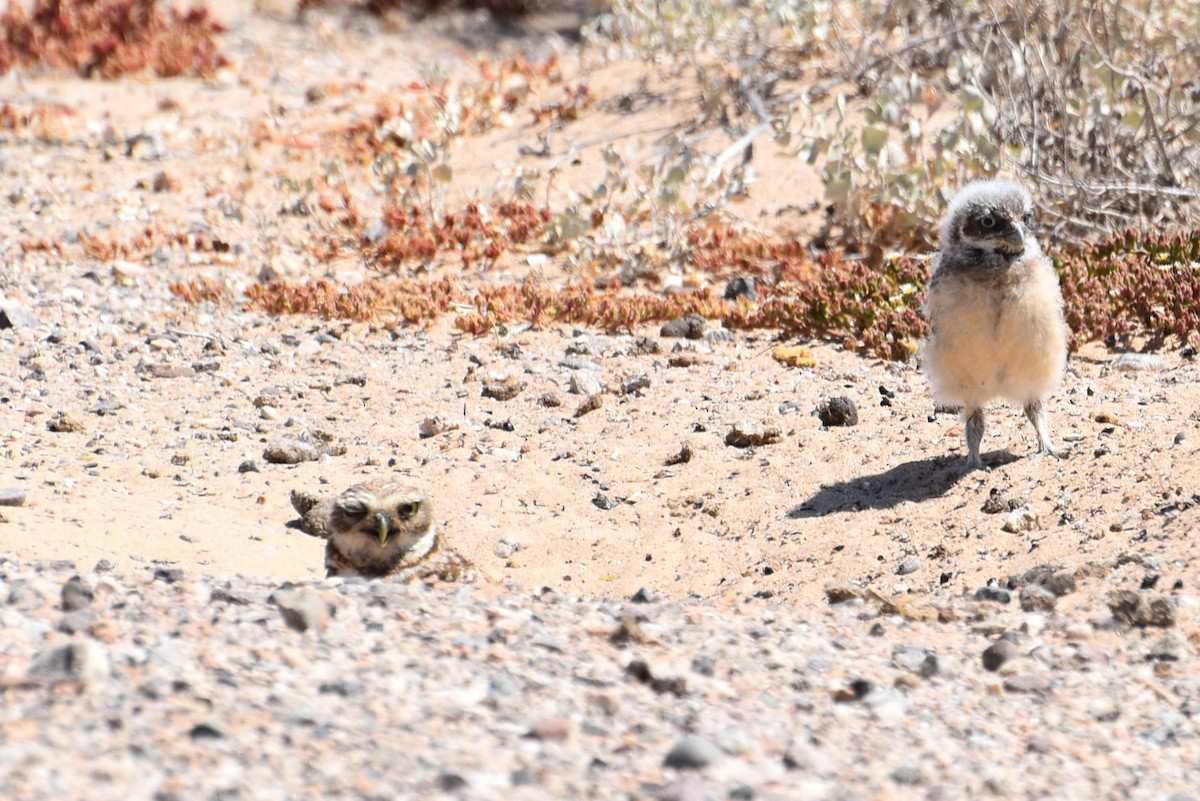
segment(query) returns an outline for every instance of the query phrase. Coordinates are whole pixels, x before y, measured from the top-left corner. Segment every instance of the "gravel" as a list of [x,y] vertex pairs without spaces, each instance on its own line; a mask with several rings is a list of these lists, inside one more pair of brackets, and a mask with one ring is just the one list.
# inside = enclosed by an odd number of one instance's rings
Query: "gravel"
[[[492,584],[450,588],[345,580],[290,584],[154,567],[82,572],[71,563],[18,563],[0,557],[1,638],[0,785],[20,799],[348,798],[697,799],[1015,798],[1086,797],[1180,798],[1200,783],[1200,744],[1192,717],[1200,701],[1200,681],[1188,639],[1171,631],[1112,626],[1097,629],[964,598],[964,621],[938,624],[904,620],[858,598],[818,609],[740,601],[580,600]],[[998,628],[1021,633],[1018,647],[1007,634],[991,644],[979,631]],[[639,637],[612,637],[636,613]],[[60,622],[83,613],[90,622],[65,634]],[[1000,615],[991,628],[968,621],[977,614]],[[882,621],[888,636],[870,636]]]

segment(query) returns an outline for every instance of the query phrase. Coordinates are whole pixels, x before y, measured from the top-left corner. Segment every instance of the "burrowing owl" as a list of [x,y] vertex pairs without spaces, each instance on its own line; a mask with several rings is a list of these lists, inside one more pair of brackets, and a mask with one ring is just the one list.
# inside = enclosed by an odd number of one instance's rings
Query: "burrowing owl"
[[472,563],[455,551],[443,546],[432,512],[432,505],[424,492],[391,479],[355,484],[333,500],[323,530],[328,539],[325,557],[327,576],[361,576],[367,578],[395,577],[399,581],[439,580],[465,582],[476,581],[477,573]]
[[984,430],[984,405],[997,397],[1021,404],[1036,433],[1039,454],[1067,455],[1052,442],[1042,399],[1060,384],[1065,370],[1069,332],[1064,318],[1062,297],[1054,267],[1042,252],[1033,234],[1036,222],[1030,193],[1021,185],[1005,180],[975,182],[963,188],[952,202],[940,226],[941,249],[936,257],[924,309],[931,329],[921,354],[937,402],[963,407],[969,469],[982,468],[980,446]]

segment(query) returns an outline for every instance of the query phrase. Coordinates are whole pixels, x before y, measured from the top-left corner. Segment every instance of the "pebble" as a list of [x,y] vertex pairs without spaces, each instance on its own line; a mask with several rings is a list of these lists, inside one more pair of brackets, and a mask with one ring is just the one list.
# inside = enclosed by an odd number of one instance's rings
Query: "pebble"
[[24,506],[27,498],[27,491],[20,488],[0,488],[0,506],[11,507],[19,507]]
[[271,595],[270,600],[279,608],[284,620],[289,628],[301,632],[312,631],[319,632],[325,629],[330,619],[330,607],[318,594],[310,590],[293,591],[289,590],[280,590]]
[[1030,584],[1021,589],[1019,597],[1021,608],[1025,611],[1053,611],[1059,597],[1045,587],[1039,584]]
[[1172,598],[1160,595],[1151,596],[1146,593],[1128,590],[1120,590],[1113,593],[1108,600],[1109,609],[1117,620],[1128,625],[1138,627],[1173,627],[1176,621],[1176,604]]
[[974,597],[976,601],[995,603],[1005,605],[1011,601],[1011,593],[1006,589],[989,585],[976,590]]
[[1008,638],[1002,636],[986,649],[983,651],[982,662],[985,669],[993,672],[998,670],[1006,663],[1018,656],[1018,650],[1015,644]]
[[685,338],[695,340],[701,339],[704,335],[706,324],[705,318],[697,314],[691,314],[671,320],[661,326],[659,336],[667,338]]
[[31,680],[48,683],[77,683],[86,688],[92,688],[104,682],[109,676],[109,660],[103,646],[93,640],[81,639],[58,646],[42,653],[34,661],[27,674]]
[[910,556],[902,561],[896,568],[897,575],[908,575],[915,572],[920,569],[921,563],[919,558]]
[[573,394],[588,396],[596,395],[604,390],[604,383],[600,376],[590,371],[576,370],[571,373],[569,380],[569,391]]
[[859,419],[857,409],[853,401],[849,397],[839,396],[822,401],[817,408],[816,413],[823,426],[830,427],[844,427],[857,426]]
[[693,735],[683,737],[676,742],[664,758],[663,765],[668,768],[701,770],[717,763],[725,758],[724,752],[713,742],[703,737]]

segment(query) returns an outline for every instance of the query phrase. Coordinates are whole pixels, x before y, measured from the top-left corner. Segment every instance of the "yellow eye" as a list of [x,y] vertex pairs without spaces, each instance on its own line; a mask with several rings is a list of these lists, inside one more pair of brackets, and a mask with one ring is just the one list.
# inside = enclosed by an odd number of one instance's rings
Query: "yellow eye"
[[419,502],[401,503],[397,508],[397,513],[400,518],[405,519],[411,518],[417,514],[420,505]]

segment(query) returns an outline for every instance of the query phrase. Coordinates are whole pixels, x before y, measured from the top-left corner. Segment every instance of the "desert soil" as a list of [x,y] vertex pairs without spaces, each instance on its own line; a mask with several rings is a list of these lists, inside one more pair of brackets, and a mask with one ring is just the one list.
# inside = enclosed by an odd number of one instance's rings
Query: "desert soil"
[[[633,153],[653,153],[670,122],[687,114],[687,86],[640,63],[602,61],[545,20],[536,34],[505,30],[475,15],[392,25],[337,7],[297,23],[280,11],[226,3],[224,48],[234,62],[213,81],[129,79],[106,83],[33,73],[3,78],[0,100],[70,107],[52,135],[4,134],[0,280],[10,327],[0,332],[0,487],[19,504],[0,509],[0,657],[4,673],[0,782],[24,798],[421,798],[443,794],[474,798],[1191,798],[1200,780],[1196,529],[1200,528],[1200,393],[1192,351],[1174,346],[1133,356],[1090,345],[1073,354],[1063,388],[1048,400],[1052,432],[1072,447],[1066,460],[1034,458],[1032,430],[1016,408],[994,407],[983,446],[990,471],[965,473],[961,423],[953,413],[936,413],[917,363],[887,363],[814,341],[815,367],[790,367],[773,358],[774,334],[708,330],[698,339],[662,337],[658,326],[622,333],[519,325],[478,338],[443,320],[425,330],[258,314],[235,302],[186,304],[168,284],[204,276],[241,289],[265,277],[361,280],[372,271],[350,255],[319,261],[305,246],[323,220],[279,213],[323,163],[315,141],[437,66],[462,72],[461,49],[557,51],[597,98],[596,115],[558,129],[551,147],[577,149],[577,184],[602,174],[602,131]],[[427,488],[447,539],[490,577],[475,589],[323,581],[323,542],[296,529],[290,491],[337,492],[360,479],[399,473]],[[758,149],[764,164],[743,210],[758,226],[802,230],[821,188],[794,160]],[[484,198],[512,172],[538,131],[523,118],[457,148],[454,192]],[[81,234],[125,241],[150,224],[229,243],[220,253],[168,245],[132,258],[88,258],[78,246]],[[572,278],[568,266],[515,259],[481,282]],[[314,461],[277,465],[264,454],[277,443],[308,437],[330,451]],[[854,402],[856,425],[824,426],[816,409],[836,397]],[[362,85],[346,97],[317,101],[309,88],[336,80]],[[1005,633],[1014,650],[992,673],[982,653]],[[732,429],[778,434],[748,448],[726,442]],[[630,112],[614,101],[641,78],[650,86]],[[518,385],[511,400],[484,397],[485,385]],[[59,595],[78,573],[86,604]],[[59,250],[30,250],[34,240],[63,243]],[[590,394],[600,407],[577,414]]]

